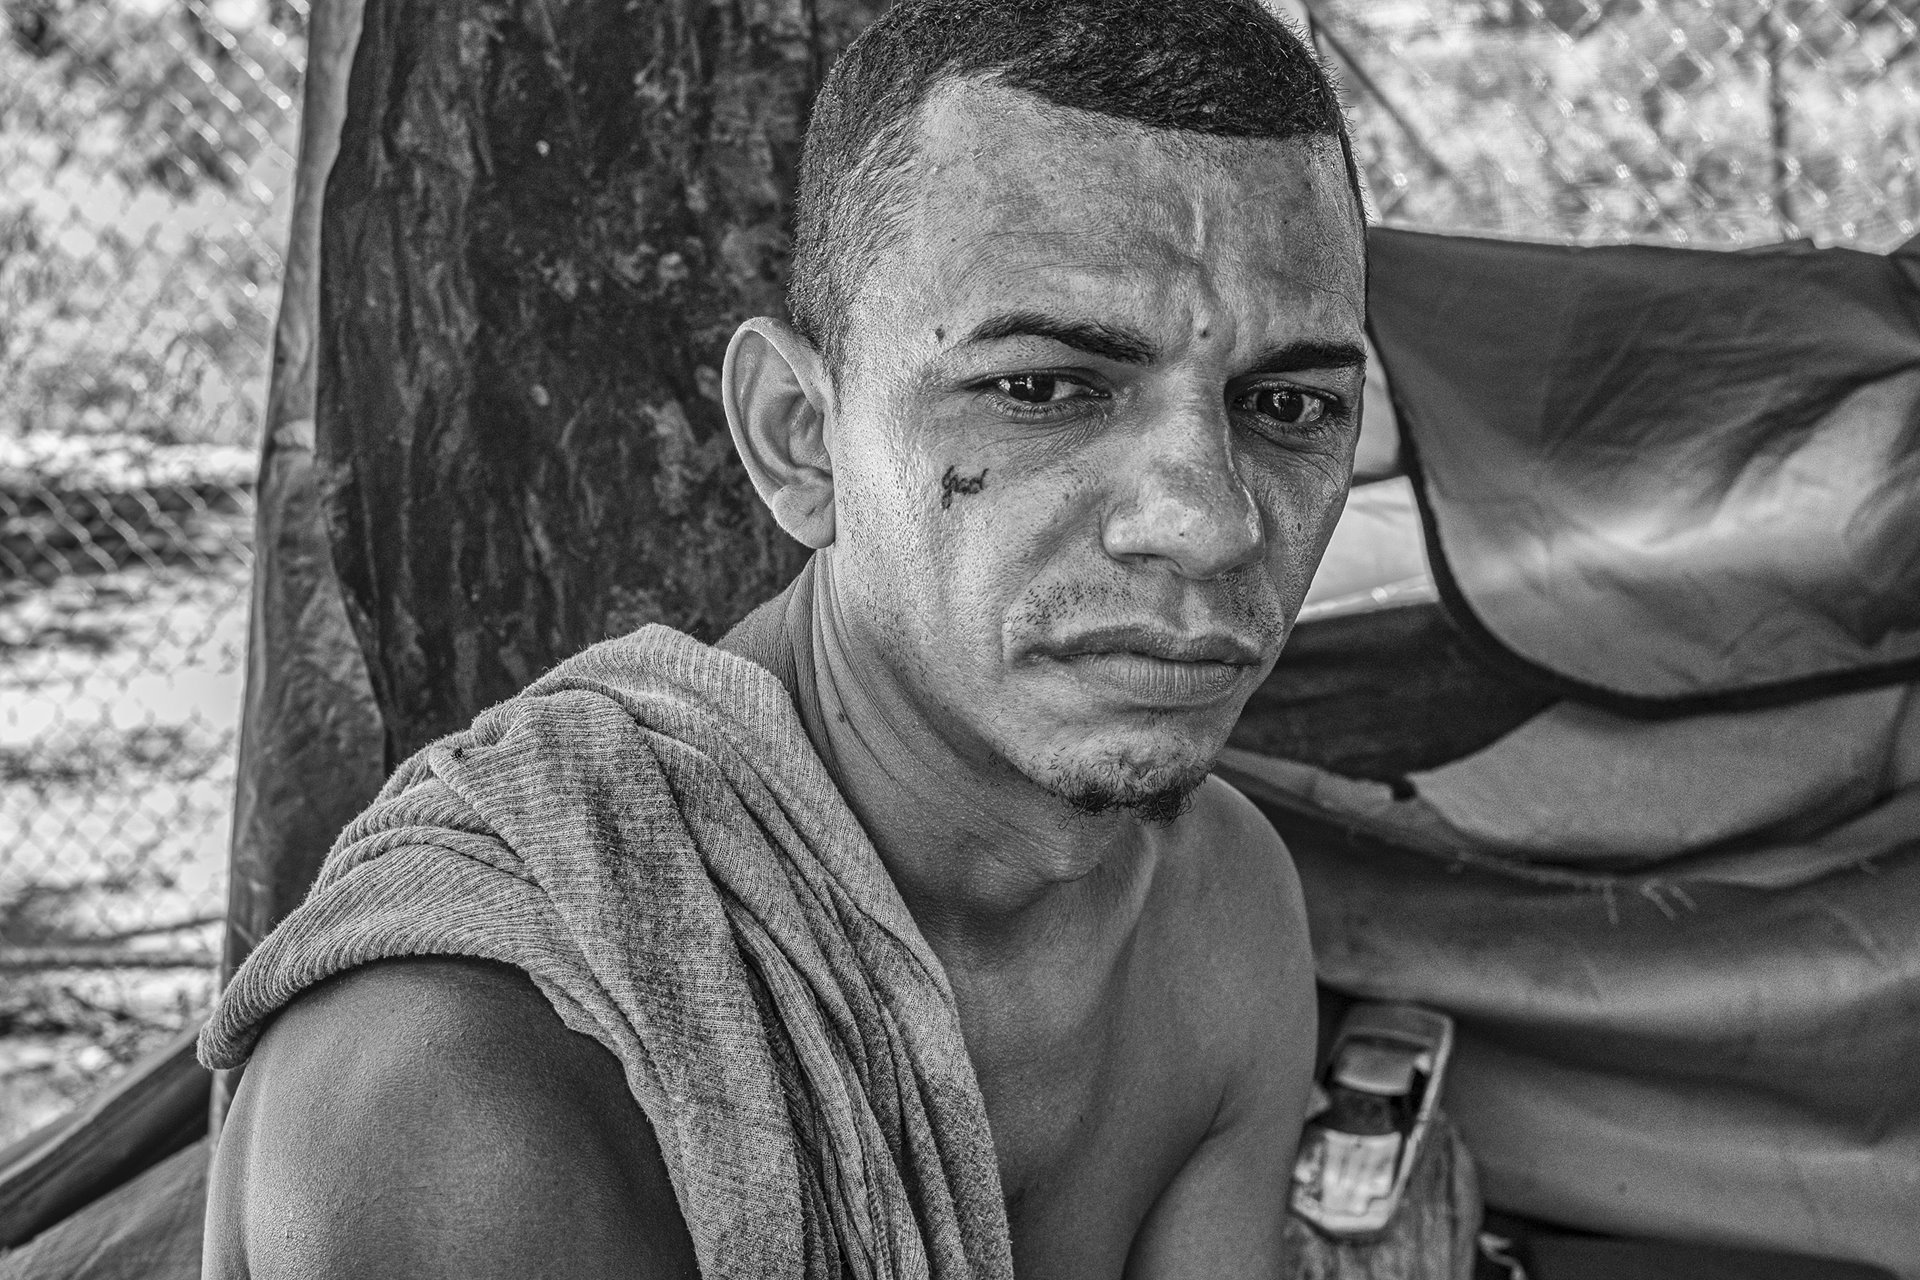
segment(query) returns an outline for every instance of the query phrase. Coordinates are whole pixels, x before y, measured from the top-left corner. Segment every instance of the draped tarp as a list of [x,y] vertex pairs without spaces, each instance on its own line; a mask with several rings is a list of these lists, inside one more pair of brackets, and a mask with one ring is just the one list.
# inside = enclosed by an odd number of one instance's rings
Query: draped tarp
[[1572,248],[1374,230],[1368,321],[1388,376],[1423,502],[1436,578],[1456,622],[1522,673],[1554,681],[1569,693],[1643,715],[1753,704],[1920,674],[1920,240],[1889,256],[1788,244],[1739,254],[1644,246]]
[[315,399],[320,227],[325,186],[338,146],[350,68],[361,25],[361,0],[316,0],[310,12],[301,140],[258,483],[251,618],[229,875],[223,975],[230,975],[272,927],[301,901],[338,831],[376,795],[385,775],[385,735],[363,658],[344,611],[322,513],[325,485],[315,462]]
[[1261,802],[1287,841],[1301,873],[1321,981],[1346,995],[1421,1001],[1456,1016],[1456,1051],[1445,1102],[1478,1162],[1490,1204],[1556,1222],[1621,1234],[1763,1246],[1869,1261],[1920,1277],[1920,789],[1910,785],[1817,832],[1758,837],[1629,872],[1596,871],[1537,856],[1499,853],[1442,820],[1428,802],[1290,763],[1237,753],[1222,772]]
[[1791,248],[1740,254],[1634,248],[1578,250],[1375,231],[1370,319],[1406,437],[1440,601],[1308,620],[1242,718],[1221,772],[1262,803],[1299,863],[1322,983],[1354,997],[1417,1000],[1454,1014],[1459,1036],[1446,1103],[1479,1163],[1490,1205],[1589,1230],[1800,1251],[1871,1262],[1920,1278],[1920,670],[1920,275],[1913,258]]

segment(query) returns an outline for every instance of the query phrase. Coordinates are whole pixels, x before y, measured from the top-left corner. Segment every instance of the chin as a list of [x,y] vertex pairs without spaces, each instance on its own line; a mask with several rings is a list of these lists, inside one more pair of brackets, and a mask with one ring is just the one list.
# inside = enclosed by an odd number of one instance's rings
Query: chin
[[1198,743],[1183,738],[1177,741],[1133,741],[1110,744],[1084,743],[1074,750],[1048,753],[1031,767],[1021,769],[1031,780],[1081,813],[1098,814],[1118,810],[1129,811],[1144,821],[1165,825],[1185,814],[1195,790],[1205,781],[1218,754],[1219,743]]

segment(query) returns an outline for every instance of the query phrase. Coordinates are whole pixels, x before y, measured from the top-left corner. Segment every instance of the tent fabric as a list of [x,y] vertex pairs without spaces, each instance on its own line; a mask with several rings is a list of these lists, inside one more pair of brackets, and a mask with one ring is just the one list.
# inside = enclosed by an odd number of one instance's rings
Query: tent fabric
[[1438,599],[1427,555],[1417,503],[1411,482],[1403,476],[1353,486],[1297,616],[1301,623]]
[[201,1272],[204,1210],[212,1143],[204,1138],[158,1164],[130,1182],[68,1216],[18,1249],[0,1253],[0,1280],[197,1280]]
[[303,898],[335,836],[378,792],[386,772],[384,725],[333,568],[324,511],[326,480],[316,460],[315,410],[320,240],[323,197],[346,110],[346,87],[361,26],[363,0],[315,0],[308,17],[299,150],[259,465],[246,683],[241,709],[222,973],[229,978],[254,945]]
[[1232,746],[1269,757],[1313,764],[1349,777],[1396,783],[1413,771],[1435,767],[1485,747],[1560,699],[1490,666],[1437,604],[1417,604],[1323,617],[1294,629],[1271,676],[1250,697],[1230,736]]
[[1628,720],[1571,701],[1554,706],[1478,753],[1408,777],[1412,791],[1454,829],[1480,849],[1571,865],[1622,868],[1651,865],[1733,841],[1832,834],[1903,778],[1920,746],[1920,703],[1907,686],[1890,686],[1779,708],[1647,722]]
[[1437,584],[1456,620],[1497,655],[1583,699],[1642,714],[1670,714],[1779,701],[1920,674],[1920,242],[1890,256],[1793,246],[1734,254],[1644,246],[1575,248],[1374,230],[1368,320],[1390,382],[1409,467],[1418,482]]
[[1389,381],[1440,607],[1368,600],[1367,590],[1406,577],[1405,514],[1370,497],[1326,609],[1304,623],[1237,729],[1220,773],[1258,800],[1290,846],[1301,873],[1322,983],[1347,997],[1423,1002],[1455,1016],[1459,1037],[1446,1102],[1478,1163],[1491,1205],[1588,1230],[1831,1255],[1920,1277],[1920,929],[1920,474],[1920,241],[1888,257],[1799,246],[1736,254],[1630,247],[1587,250],[1374,231],[1369,323]]
[[84,1205],[117,1188],[207,1133],[209,1079],[194,1057],[195,1028],[177,1036],[124,1073],[80,1107],[0,1153],[0,1248],[22,1244]]
[[1479,752],[1387,785],[1245,751],[1229,751],[1220,772],[1263,805],[1300,867],[1321,982],[1355,998],[1416,1000],[1454,1015],[1458,1036],[1446,1102],[1476,1159],[1492,1205],[1591,1230],[1830,1254],[1920,1277],[1920,1072],[1913,1069],[1920,986],[1920,690],[1853,692],[1796,706],[1676,722],[1640,721],[1558,704]]

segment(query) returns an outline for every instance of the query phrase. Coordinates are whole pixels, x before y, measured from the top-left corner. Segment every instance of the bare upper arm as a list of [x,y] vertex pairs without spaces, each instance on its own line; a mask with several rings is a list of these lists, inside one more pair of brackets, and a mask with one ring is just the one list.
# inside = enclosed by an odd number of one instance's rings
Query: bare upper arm
[[628,1091],[617,1061],[599,1045],[567,1029],[524,973],[501,966],[452,958],[384,962],[351,972],[303,994],[270,1025],[245,1073],[222,1137],[210,1187],[206,1264],[209,1277],[596,1277],[696,1276],[692,1249],[651,1128]]
[[1156,1201],[1134,1242],[1127,1268],[1128,1280],[1166,1280],[1171,1277],[1280,1276],[1284,1273],[1284,1225],[1291,1170],[1308,1099],[1316,1048],[1317,1016],[1312,955],[1298,877],[1278,834],[1251,803],[1221,782],[1212,799],[1209,836],[1218,852],[1195,916],[1202,924],[1211,963],[1225,967],[1223,977],[1207,985],[1214,1004],[1200,1013],[1213,1023],[1235,1028],[1220,1109],[1208,1133]]

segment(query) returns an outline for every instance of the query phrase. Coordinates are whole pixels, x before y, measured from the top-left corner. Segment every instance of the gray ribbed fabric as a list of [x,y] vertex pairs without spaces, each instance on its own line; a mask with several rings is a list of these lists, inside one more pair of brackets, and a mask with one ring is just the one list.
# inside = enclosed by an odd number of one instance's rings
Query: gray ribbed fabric
[[246,1059],[266,1019],[307,987],[358,964],[407,955],[475,955],[525,969],[566,1023],[612,1050],[656,1133],[705,1277],[1012,1277],[1007,1231],[988,1123],[944,973],[806,736],[786,691],[764,667],[657,626],[594,647],[402,765],[373,805],[341,835],[306,902],[263,942],[226,990],[199,1044],[209,1066],[232,1067]]

